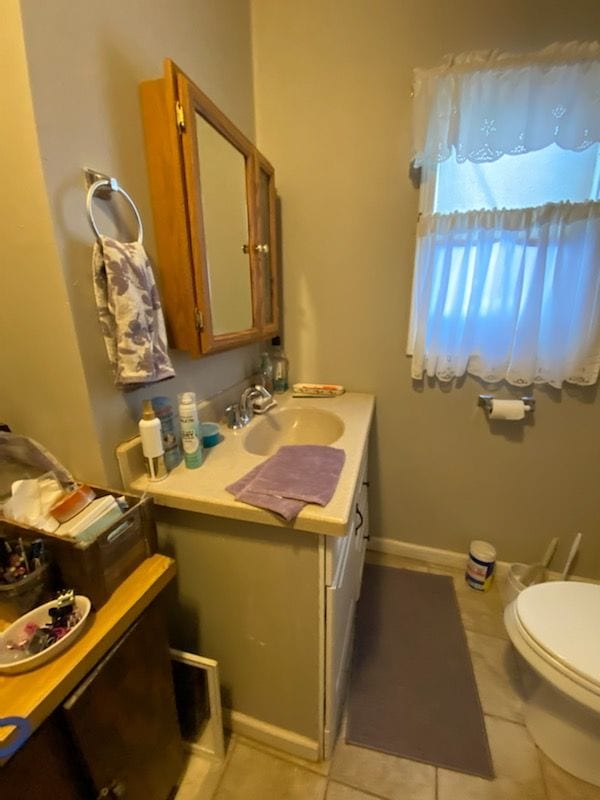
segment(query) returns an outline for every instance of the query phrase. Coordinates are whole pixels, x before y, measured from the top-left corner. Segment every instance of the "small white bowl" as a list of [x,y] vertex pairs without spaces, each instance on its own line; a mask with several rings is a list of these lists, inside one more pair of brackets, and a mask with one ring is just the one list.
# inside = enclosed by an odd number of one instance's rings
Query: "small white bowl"
[[25,627],[29,623],[34,623],[41,627],[50,622],[49,609],[57,605],[55,600],[39,606],[21,617],[0,634],[0,673],[22,673],[36,668],[53,659],[73,643],[82,630],[91,608],[90,600],[86,596],[76,595],[75,604],[81,615],[80,621],[60,639],[49,647],[34,655],[18,658],[19,651],[9,650],[5,647],[8,641],[20,638]]

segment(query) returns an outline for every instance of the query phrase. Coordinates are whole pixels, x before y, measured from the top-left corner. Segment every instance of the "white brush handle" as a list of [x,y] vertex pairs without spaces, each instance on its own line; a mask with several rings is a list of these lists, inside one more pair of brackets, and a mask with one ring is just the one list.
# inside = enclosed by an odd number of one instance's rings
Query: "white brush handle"
[[558,537],[554,537],[550,542],[541,562],[544,567],[548,567],[556,550],[559,541]]
[[568,574],[572,563],[575,556],[578,550],[582,536],[582,532],[578,532],[574,540],[568,555],[563,572],[561,576],[561,580],[566,580]]

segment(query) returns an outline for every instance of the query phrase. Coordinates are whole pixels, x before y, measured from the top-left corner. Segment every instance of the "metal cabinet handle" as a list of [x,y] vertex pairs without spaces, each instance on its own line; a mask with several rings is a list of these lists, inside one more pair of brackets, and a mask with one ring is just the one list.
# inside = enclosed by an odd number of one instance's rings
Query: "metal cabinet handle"
[[[359,522],[355,529],[355,535],[357,535],[359,530],[361,529],[364,523],[364,517],[357,503],[356,506],[355,511],[359,518]],[[366,533],[368,534],[363,534],[362,538],[366,540],[370,540],[370,533]]]
[[358,534],[358,532],[363,525],[364,523],[364,518],[362,513],[359,508],[358,504],[356,504],[355,511],[359,518],[359,522],[355,529],[355,534]]

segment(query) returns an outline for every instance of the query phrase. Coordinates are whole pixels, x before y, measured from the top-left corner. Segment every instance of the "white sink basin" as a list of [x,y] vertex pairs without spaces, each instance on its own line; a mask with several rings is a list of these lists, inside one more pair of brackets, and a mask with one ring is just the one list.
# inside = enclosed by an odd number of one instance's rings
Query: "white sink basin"
[[259,455],[271,455],[282,445],[314,444],[323,445],[330,445],[342,436],[345,428],[343,420],[336,414],[328,411],[311,408],[289,408],[269,412],[264,416],[253,421],[244,439],[244,446],[247,452]]

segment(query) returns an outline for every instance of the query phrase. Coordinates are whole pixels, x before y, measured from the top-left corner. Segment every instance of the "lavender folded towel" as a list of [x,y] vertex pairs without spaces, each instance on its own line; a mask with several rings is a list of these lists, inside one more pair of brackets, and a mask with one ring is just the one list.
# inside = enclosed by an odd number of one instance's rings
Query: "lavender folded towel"
[[278,514],[288,521],[294,518],[302,509],[307,504],[302,501],[269,495],[264,493],[252,492],[248,488],[254,479],[258,474],[271,459],[268,459],[268,461],[261,463],[236,482],[226,487],[226,490],[233,494],[237,499],[252,505],[272,511]]
[[333,497],[345,459],[344,450],[320,445],[291,445],[281,447],[275,455],[249,472],[246,476],[226,488],[240,501],[273,511],[289,521],[309,502],[325,506]]

